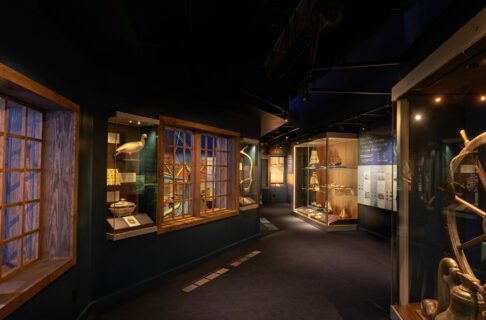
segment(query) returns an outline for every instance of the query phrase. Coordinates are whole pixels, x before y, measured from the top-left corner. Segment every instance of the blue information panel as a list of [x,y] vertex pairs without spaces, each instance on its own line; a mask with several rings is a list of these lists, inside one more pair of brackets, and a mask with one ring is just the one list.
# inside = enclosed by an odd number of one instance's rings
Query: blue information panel
[[359,149],[358,154],[359,158],[358,165],[358,203],[379,208],[396,211],[396,189],[397,185],[396,183],[397,167],[393,160],[396,159],[393,138],[390,136],[380,136],[367,133],[359,136]]

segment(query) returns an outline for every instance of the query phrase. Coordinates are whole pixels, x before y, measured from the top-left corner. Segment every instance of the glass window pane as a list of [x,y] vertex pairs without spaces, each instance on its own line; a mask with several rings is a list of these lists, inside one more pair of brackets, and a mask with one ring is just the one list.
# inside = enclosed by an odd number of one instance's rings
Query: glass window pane
[[9,207],[4,209],[4,216],[3,235],[2,239],[5,240],[21,235],[21,224],[22,206],[15,206],[13,207]]
[[173,145],[174,140],[174,132],[172,128],[165,128],[164,133],[164,145],[166,146]]
[[20,240],[15,240],[10,242],[3,244],[2,249],[3,249],[2,254],[2,273],[3,275],[16,268],[19,267],[20,261]]
[[34,203],[29,203],[25,205],[24,210],[24,231],[27,232],[39,228],[40,205],[40,203],[38,202],[32,202]]
[[41,148],[42,144],[40,142],[34,141],[27,141],[26,148],[26,168],[29,169],[40,169],[41,167]]
[[176,130],[175,135],[176,133],[175,142],[176,146],[183,146],[184,144],[184,132],[179,130]]
[[22,169],[24,166],[24,140],[16,138],[8,137],[7,139],[6,162],[6,167],[11,168]]
[[41,176],[40,172],[27,172],[25,176],[25,200],[27,201],[37,199],[41,198],[40,197],[40,176]]
[[42,113],[38,111],[28,108],[27,127],[27,136],[39,139],[43,138],[42,137]]
[[207,136],[207,149],[213,149],[214,147],[214,137],[212,136]]
[[219,165],[228,165],[228,153],[224,152],[218,152],[218,159],[219,157],[218,161]]
[[5,183],[6,187],[5,194],[5,201],[8,205],[8,203],[14,203],[22,201],[23,183],[23,173],[19,172],[7,172],[5,178]]
[[38,258],[38,248],[39,236],[38,232],[35,232],[24,237],[23,240],[23,263],[26,264]]
[[192,132],[186,131],[186,147],[189,147],[189,149],[192,145]]
[[25,118],[26,108],[14,102],[8,101],[7,112],[7,132],[14,134],[25,135]]

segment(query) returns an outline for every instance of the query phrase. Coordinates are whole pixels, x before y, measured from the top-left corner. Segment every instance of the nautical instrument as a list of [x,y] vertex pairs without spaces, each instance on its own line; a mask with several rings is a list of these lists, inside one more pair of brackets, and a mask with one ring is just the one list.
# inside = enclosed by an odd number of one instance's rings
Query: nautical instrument
[[132,153],[136,153],[143,149],[145,144],[145,140],[149,137],[145,133],[141,135],[141,137],[140,141],[130,142],[128,142],[124,144],[117,148],[115,153],[115,157],[119,155],[120,154],[125,153],[131,155]]
[[[466,166],[473,166],[482,185],[486,190],[486,175],[483,169],[478,156],[478,149],[486,147],[486,131],[473,139],[469,140],[465,131],[461,130],[460,134],[463,139],[465,145],[459,154],[450,161],[449,172],[449,185],[453,202],[446,208],[447,216],[447,229],[453,253],[455,259],[449,258],[443,258],[440,263],[437,274],[438,286],[438,299],[429,299],[423,300],[421,310],[422,316],[429,320],[451,320],[474,319],[486,319],[486,284],[481,284],[480,280],[476,277],[468,261],[465,250],[486,241],[486,212],[473,203],[469,202],[462,197],[467,186],[456,181],[457,171],[467,162]],[[482,234],[472,239],[463,242],[459,235],[456,218],[456,209],[465,208],[470,212],[476,214],[482,221]]]
[[241,180],[240,184],[243,184],[248,181],[248,185],[246,186],[247,187],[243,186],[244,191],[246,192],[250,192],[253,181],[253,162],[252,158],[244,151],[247,149],[248,145],[246,145],[241,151],[240,149],[240,153],[248,159],[250,163],[250,170],[249,177]]

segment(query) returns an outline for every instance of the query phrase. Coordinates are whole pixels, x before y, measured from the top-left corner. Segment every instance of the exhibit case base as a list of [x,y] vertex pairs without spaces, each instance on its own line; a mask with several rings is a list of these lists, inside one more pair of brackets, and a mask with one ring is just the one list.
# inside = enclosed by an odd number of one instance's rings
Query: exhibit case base
[[[357,219],[341,219],[337,216],[332,214],[324,213],[323,212],[321,217],[307,214],[299,212],[299,208],[291,212],[292,214],[301,219],[313,225],[322,230],[331,232],[344,231],[352,231],[357,230]],[[327,223],[322,220],[324,216],[327,216]]]
[[420,304],[418,303],[414,303],[404,306],[392,305],[390,311],[390,319],[395,320],[426,320],[426,318],[421,315],[420,308]]
[[108,240],[112,240],[115,241],[145,234],[157,232],[157,228],[155,224],[151,218],[146,214],[137,213],[133,215],[122,217],[115,217],[117,218],[110,217],[106,219],[109,226],[109,230],[106,234]]

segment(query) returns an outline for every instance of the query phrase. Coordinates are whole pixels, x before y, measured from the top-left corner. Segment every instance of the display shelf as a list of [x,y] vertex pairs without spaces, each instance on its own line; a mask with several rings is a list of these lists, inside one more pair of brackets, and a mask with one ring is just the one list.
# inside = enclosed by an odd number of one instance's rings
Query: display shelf
[[106,239],[115,241],[145,234],[156,232],[157,228],[154,219],[156,215],[157,205],[156,197],[158,188],[157,173],[157,133],[159,120],[118,112],[114,112],[108,120],[107,177],[107,218],[107,230]]
[[[333,133],[327,133],[322,136],[308,142],[294,146],[294,170],[296,174],[294,187],[293,206],[295,213],[315,223],[324,225],[328,231],[349,230],[356,228],[358,216],[357,207],[357,136],[353,134]],[[346,223],[347,227],[332,227]],[[316,211],[316,206],[323,209]]]

